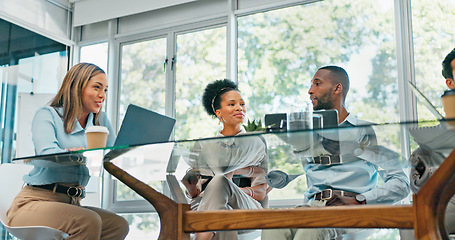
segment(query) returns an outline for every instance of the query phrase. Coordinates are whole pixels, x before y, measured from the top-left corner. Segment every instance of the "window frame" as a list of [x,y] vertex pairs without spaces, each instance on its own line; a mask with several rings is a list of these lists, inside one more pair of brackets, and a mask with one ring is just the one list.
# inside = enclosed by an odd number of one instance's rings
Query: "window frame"
[[[115,129],[119,129],[121,121],[118,111],[120,103],[121,83],[120,83],[122,48],[125,45],[162,38],[166,38],[166,58],[168,59],[166,67],[165,78],[166,86],[165,115],[175,118],[176,84],[176,74],[177,70],[175,66],[171,66],[171,58],[177,58],[176,54],[177,36],[182,34],[200,31],[227,25],[227,19],[222,17],[197,23],[192,23],[177,27],[173,27],[139,34],[124,36],[118,36],[114,34],[110,39],[109,44],[108,70],[109,86],[111,94],[108,98],[113,99],[107,103],[107,113]],[[116,198],[116,181],[103,170],[103,182],[102,207],[116,212],[123,213],[154,212],[154,207],[144,200],[138,200],[118,201]],[[173,140],[174,133],[171,137]],[[112,25],[116,25],[113,21]]]

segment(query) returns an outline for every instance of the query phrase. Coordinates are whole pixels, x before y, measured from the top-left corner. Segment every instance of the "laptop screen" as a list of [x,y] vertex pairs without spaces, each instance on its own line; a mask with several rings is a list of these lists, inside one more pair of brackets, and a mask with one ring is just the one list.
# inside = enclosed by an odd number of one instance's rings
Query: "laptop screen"
[[115,142],[114,146],[136,145],[165,142],[169,141],[170,136],[172,132],[175,123],[175,119],[135,105],[130,104],[127,109],[125,116]]

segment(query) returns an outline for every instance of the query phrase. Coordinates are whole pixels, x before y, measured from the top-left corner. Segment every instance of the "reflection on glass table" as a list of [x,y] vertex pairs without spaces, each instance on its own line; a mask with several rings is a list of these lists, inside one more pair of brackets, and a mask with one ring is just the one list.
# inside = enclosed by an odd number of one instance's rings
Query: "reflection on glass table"
[[[152,204],[160,216],[161,226],[160,239],[188,239],[191,232],[227,230],[240,230],[248,233],[249,229],[302,228],[387,228],[416,229],[416,235],[423,239],[447,239],[447,232],[443,222],[445,207],[454,193],[454,155],[449,155],[454,147],[454,133],[445,129],[444,124],[433,127],[424,127],[435,123],[430,122],[416,123],[386,124],[366,126],[285,132],[254,132],[242,136],[179,141],[135,146],[116,149],[103,149],[23,158],[14,160],[57,162],[61,164],[86,164],[94,167],[93,174],[100,165],[100,160],[104,155],[104,166],[107,171],[137,193],[132,199],[143,197]],[[222,185],[209,187],[210,182],[215,183],[224,177],[238,186],[227,189],[239,188],[243,197],[255,199],[249,188],[256,183],[267,183],[265,202],[260,201],[260,207],[239,207],[223,203],[228,212],[216,209],[195,212],[204,201],[193,202],[207,187],[219,191]],[[444,168],[419,164],[416,160],[409,161],[410,153],[419,148],[440,153],[444,157],[436,164],[445,164]],[[338,206],[319,208],[294,208],[298,205],[311,204],[316,198],[333,205],[357,202],[357,206]],[[413,196],[413,201],[407,196],[413,186],[418,185],[427,169],[432,169],[430,176],[426,175],[426,183],[418,186],[419,193]],[[118,195],[117,200],[131,200],[131,196],[124,188]],[[191,184],[195,183],[196,189],[195,193],[188,188],[188,178]],[[263,176],[249,182],[241,177]],[[349,179],[354,179],[354,183],[346,184]],[[341,184],[348,185],[341,192]],[[314,174],[323,171],[328,174]],[[221,201],[216,199],[209,203]],[[341,217],[333,218],[334,214]]]
[[[403,123],[317,130],[306,130],[291,132],[257,132],[242,136],[218,138],[210,138],[140,146],[105,163],[105,168],[111,173],[154,205],[156,210],[160,213],[160,203],[164,209],[180,216],[183,221],[169,225],[173,218],[161,212],[161,237],[169,233],[181,235],[175,237],[186,238],[189,232],[210,231],[230,229],[283,228],[287,227],[390,228],[418,228],[420,219],[414,222],[414,214],[419,214],[423,209],[417,209],[416,200],[420,205],[425,202],[414,196],[414,205],[409,205],[411,199],[408,195],[410,189],[408,173],[416,165],[408,162],[409,155],[418,145],[431,147],[446,154],[451,153],[453,141],[441,141],[441,137],[431,135],[441,131],[445,140],[453,138],[453,133],[444,130],[444,126],[428,128],[418,128],[433,123]],[[214,209],[203,209],[207,211],[187,211],[190,209],[201,210],[200,204],[206,204],[201,200],[194,204],[194,200],[210,186],[210,182],[218,182],[219,176],[233,181],[241,190],[240,194],[254,198],[250,190],[246,190],[237,177],[245,177],[257,172],[261,168],[267,173],[264,177],[267,184],[267,203],[260,205],[265,208],[274,208],[266,210],[255,207],[241,207],[241,209],[260,209],[258,210],[235,210],[228,213]],[[348,203],[352,206],[353,200],[362,205],[366,201],[367,205],[356,208],[349,206],[328,207],[320,209],[308,208],[293,208],[297,205],[310,204],[315,198],[326,201],[333,206]],[[330,211],[345,211],[352,217],[340,222],[322,221],[326,215],[331,215]],[[447,232],[438,225],[438,217],[433,216],[436,226],[426,225],[419,234],[430,231],[433,227],[445,237]],[[252,220],[247,222],[230,220],[230,214],[245,214]],[[237,209],[238,205],[224,202],[219,199],[209,201],[224,205],[221,209]],[[446,204],[453,194],[453,190],[444,191],[440,206]],[[409,132],[416,141],[411,143],[411,149],[403,149]],[[289,217],[295,212],[304,215],[290,221]],[[319,221],[307,219],[320,210],[317,214]],[[211,188],[220,193],[220,189],[226,181],[222,181],[220,186]],[[261,146],[265,146],[267,159],[262,156]],[[327,169],[327,175],[313,173]],[[288,217],[281,220],[268,214]],[[442,212],[445,206],[435,208]],[[346,184],[352,178],[354,183]],[[411,182],[417,177],[412,175]],[[161,185],[152,182],[160,182],[165,184]],[[441,189],[432,187],[436,192]],[[285,208],[292,208],[288,213]],[[342,184],[348,185],[344,190]],[[234,174],[243,172],[240,176]],[[445,182],[451,180],[442,178]]]
[[135,148],[135,146],[122,146],[118,147],[110,147],[94,149],[88,149],[68,152],[64,152],[52,154],[39,155],[14,158],[12,162],[18,163],[23,162],[29,164],[41,166],[45,167],[48,166],[48,167],[64,165],[85,165],[89,170],[91,176],[99,176],[102,169],[102,162],[107,156],[111,157],[119,155],[131,150]]

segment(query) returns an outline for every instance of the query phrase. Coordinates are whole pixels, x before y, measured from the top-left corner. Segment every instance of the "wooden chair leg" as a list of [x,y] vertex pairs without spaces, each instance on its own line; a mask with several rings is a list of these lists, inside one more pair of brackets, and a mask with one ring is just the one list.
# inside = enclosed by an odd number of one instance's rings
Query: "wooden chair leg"
[[414,197],[415,227],[415,237],[418,239],[441,239],[448,240],[449,238],[444,223],[445,210],[449,201],[455,193],[455,149],[446,159],[432,176],[428,180]]
[[183,240],[189,240],[190,236],[189,233],[184,233],[183,228],[184,216],[185,212],[190,211],[190,206],[187,204],[178,204],[166,196],[160,193],[148,185],[135,178],[125,171],[110,162],[104,162],[104,168],[108,172],[137,193],[153,205],[155,209],[159,214],[161,226],[159,240],[166,240],[170,239]]

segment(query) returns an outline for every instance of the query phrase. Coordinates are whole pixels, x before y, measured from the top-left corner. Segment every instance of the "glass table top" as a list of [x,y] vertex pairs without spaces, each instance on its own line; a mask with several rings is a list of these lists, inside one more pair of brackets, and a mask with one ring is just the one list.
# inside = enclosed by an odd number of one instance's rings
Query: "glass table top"
[[[349,166],[359,159],[375,166],[379,175],[373,178],[378,186],[383,186],[386,179],[381,179],[381,173],[389,171],[403,171],[410,187],[415,193],[429,176],[424,171],[438,167],[455,147],[455,131],[449,130],[445,121],[429,121],[422,122],[388,123],[320,129],[289,131],[282,130],[249,132],[232,137],[214,137],[199,139],[171,141],[159,143],[86,150],[46,155],[17,158],[13,160],[29,162],[38,161],[51,161],[59,164],[86,165],[92,175],[99,175],[104,161],[109,161],[178,203],[190,203],[191,199],[183,194],[186,189],[182,181],[190,170],[204,176],[213,176],[225,174],[251,165],[264,167],[266,174],[265,178],[271,190],[267,194],[269,208],[287,208],[302,204],[306,192],[310,191],[309,186],[313,180],[306,175],[316,158],[320,161],[318,167],[323,169],[340,163]],[[115,195],[117,201],[125,201],[144,200],[121,182],[116,182]],[[394,204],[408,204],[413,200],[409,195]],[[183,198],[177,198],[176,189]],[[433,153],[437,153],[438,157],[434,158]],[[333,175],[326,175],[328,180]]]
[[[248,166],[264,166],[268,185],[274,188],[268,195],[270,200],[303,199],[303,193],[308,190],[305,169],[317,156],[321,167],[325,167],[338,161],[349,165],[354,161],[360,159],[376,165],[379,171],[401,169],[408,175],[413,174],[419,179],[418,172],[409,169],[416,169],[417,164],[409,161],[412,152],[420,145],[447,156],[455,146],[455,132],[447,129],[446,122],[428,121],[430,122],[416,122],[377,124],[320,129],[289,131],[279,130],[250,132],[232,137],[218,137],[188,140],[183,140],[160,143],[87,150],[38,156],[23,157],[14,159],[14,161],[24,161],[43,160],[56,162],[62,164],[86,164],[94,176],[100,173],[102,161],[110,161],[142,181],[156,187],[160,191],[166,192],[166,175],[174,175],[177,180],[182,180],[188,171],[196,171],[202,175],[211,175],[225,174]],[[378,185],[383,184],[384,179],[377,177]],[[182,191],[186,189],[181,185]],[[125,200],[130,200],[128,196]]]

